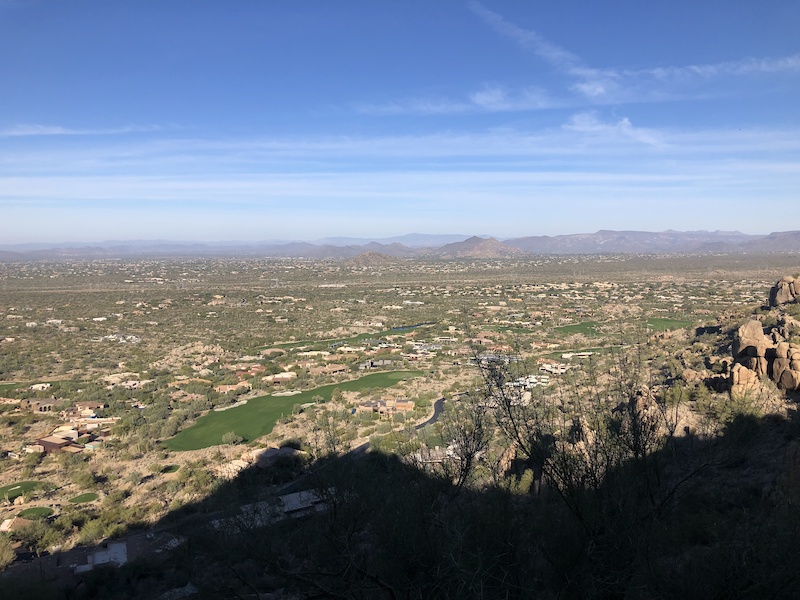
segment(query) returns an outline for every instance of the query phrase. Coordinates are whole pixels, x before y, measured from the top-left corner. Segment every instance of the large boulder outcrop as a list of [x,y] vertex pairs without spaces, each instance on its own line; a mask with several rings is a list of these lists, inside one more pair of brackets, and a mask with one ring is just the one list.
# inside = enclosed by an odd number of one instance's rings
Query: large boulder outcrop
[[783,340],[779,341],[780,337],[765,335],[762,323],[754,319],[749,321],[738,329],[732,346],[734,365],[731,371],[731,392],[737,394],[746,393],[753,390],[758,381],[770,377],[782,390],[800,390],[800,346]]
[[795,390],[800,389],[800,370],[786,369],[782,374],[778,382],[778,386],[782,389],[791,390]]
[[770,289],[769,300],[770,306],[777,309],[777,326],[772,328],[767,336],[761,321],[752,319],[737,329],[732,346],[734,364],[730,372],[731,393],[746,393],[752,390],[758,381],[770,378],[783,390],[800,390],[800,345],[790,342],[800,325],[794,318],[781,309],[783,305],[793,302],[800,302],[800,278],[784,276]]
[[755,320],[751,320],[738,329],[732,348],[734,361],[746,367],[762,377],[768,374],[767,352],[773,348],[773,341],[764,334],[762,322]]
[[782,278],[771,288],[769,298],[769,305],[772,307],[778,307],[784,304],[797,301],[800,296],[800,281],[790,276],[786,276]]
[[734,364],[731,373],[731,394],[738,396],[743,396],[760,389],[760,380],[757,374],[753,371],[741,364]]

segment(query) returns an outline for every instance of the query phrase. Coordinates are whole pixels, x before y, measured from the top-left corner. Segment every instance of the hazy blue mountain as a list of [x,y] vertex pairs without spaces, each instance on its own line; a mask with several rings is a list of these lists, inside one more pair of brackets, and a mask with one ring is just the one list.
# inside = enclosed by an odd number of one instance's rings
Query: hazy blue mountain
[[486,236],[467,236],[451,234],[411,234],[389,238],[327,238],[316,242],[272,240],[253,242],[231,241],[210,242],[153,240],[136,240],[83,243],[40,243],[0,245],[0,261],[153,257],[292,257],[315,258],[352,258],[369,251],[395,258],[421,257],[442,258],[504,258],[522,256],[526,254],[588,254],[647,253],[761,252],[800,251],[800,231],[775,232],[768,235],[750,235],[734,231],[672,231],[654,232],[601,230],[593,233],[547,236],[534,236],[515,238],[502,241]]
[[[355,245],[365,245],[371,242],[388,245],[391,244],[401,244],[409,248],[438,247],[451,243],[462,241],[468,239],[471,235],[455,234],[421,234],[414,233],[405,235],[383,238],[361,238],[339,237],[332,237],[314,241],[313,243],[323,245],[336,245],[340,246]],[[477,236],[480,237],[489,237],[487,236]]]
[[706,231],[679,232],[670,230],[661,232],[619,231],[600,230],[594,233],[548,236],[533,236],[504,240],[506,245],[531,253],[558,254],[634,253],[680,253],[702,251],[704,246],[711,244],[723,244],[732,247],[759,239],[765,236],[752,236],[738,232]]
[[435,250],[425,251],[421,252],[420,255],[436,258],[448,259],[453,258],[473,258],[486,259],[519,257],[525,255],[525,251],[504,244],[493,238],[483,239],[485,238],[474,236],[466,240],[445,245]]

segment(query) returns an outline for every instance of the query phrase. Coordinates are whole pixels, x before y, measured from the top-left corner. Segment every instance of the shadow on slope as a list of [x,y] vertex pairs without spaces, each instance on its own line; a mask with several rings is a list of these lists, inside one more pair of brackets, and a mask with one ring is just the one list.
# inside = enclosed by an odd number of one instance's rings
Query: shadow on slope
[[169,552],[142,556],[120,568],[96,569],[65,587],[59,582],[36,583],[5,578],[1,584],[18,598],[178,598],[163,592],[189,584],[198,598],[519,598],[788,597],[796,592],[800,516],[795,507],[800,498],[800,428],[796,419],[739,417],[716,438],[705,442],[685,437],[643,460],[630,461],[606,476],[598,487],[576,486],[567,500],[546,485],[529,487],[530,475],[511,485],[504,479],[478,490],[458,489],[440,475],[415,468],[396,457],[378,454],[315,463],[301,482],[319,495],[318,511],[300,501],[297,517],[278,518],[277,500],[263,500],[266,485],[274,482],[275,473],[254,468],[223,484],[207,499],[171,513],[149,533],[168,530],[185,537],[185,543]]

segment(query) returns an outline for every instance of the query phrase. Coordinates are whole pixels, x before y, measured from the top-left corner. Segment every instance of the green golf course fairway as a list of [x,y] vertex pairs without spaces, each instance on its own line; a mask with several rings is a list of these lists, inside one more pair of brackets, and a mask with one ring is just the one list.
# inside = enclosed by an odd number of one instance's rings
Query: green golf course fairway
[[12,501],[19,496],[34,489],[45,487],[48,485],[43,482],[33,481],[24,481],[10,484],[0,487],[0,500],[5,500]]
[[19,517],[28,519],[43,518],[50,516],[54,513],[52,508],[41,506],[43,507],[32,507],[21,511],[18,515]]
[[598,335],[596,328],[599,323],[592,321],[588,321],[584,322],[556,327],[553,328],[554,332],[568,335],[571,334],[582,334],[590,337]]
[[221,444],[223,435],[231,431],[249,441],[270,433],[278,419],[283,415],[291,414],[294,405],[312,402],[313,397],[320,396],[327,402],[331,397],[333,390],[338,388],[342,391],[358,391],[369,388],[388,388],[400,381],[422,375],[420,371],[399,371],[370,374],[354,380],[319,387],[290,396],[263,396],[250,399],[245,405],[219,412],[213,411],[199,418],[193,426],[180,432],[174,437],[164,441],[164,446],[171,451],[195,450]]
[[69,502],[73,504],[79,504],[92,502],[98,499],[98,494],[90,492],[86,492],[70,499],[69,498]]

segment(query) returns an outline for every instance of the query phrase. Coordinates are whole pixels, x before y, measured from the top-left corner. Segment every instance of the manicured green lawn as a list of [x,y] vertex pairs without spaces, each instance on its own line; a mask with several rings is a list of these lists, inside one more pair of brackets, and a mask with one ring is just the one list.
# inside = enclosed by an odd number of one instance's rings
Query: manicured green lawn
[[19,387],[24,384],[17,382],[11,382],[7,383],[0,383],[0,393],[1,393],[15,389]]
[[249,441],[270,433],[276,421],[282,416],[291,414],[294,405],[312,402],[314,396],[321,396],[325,402],[329,400],[334,389],[338,388],[342,391],[359,391],[369,388],[388,388],[400,381],[422,375],[420,371],[397,371],[399,372],[376,373],[364,376],[358,379],[319,387],[290,396],[264,396],[251,399],[245,405],[220,412],[212,411],[197,420],[193,426],[180,432],[163,443],[166,448],[173,451],[193,450],[221,444],[223,435],[231,431]]
[[646,327],[655,331],[661,331],[677,329],[681,329],[693,325],[691,321],[680,320],[668,318],[650,318],[645,321]]
[[75,504],[85,503],[92,502],[98,499],[98,494],[90,492],[88,492],[79,495],[73,498],[69,499],[69,502]]
[[53,509],[46,507],[31,507],[20,512],[18,516],[24,518],[32,519],[35,518],[42,518],[47,517],[53,514]]
[[572,324],[553,328],[554,331],[565,335],[574,334],[582,334],[588,336],[600,335],[596,329],[598,322],[588,321],[586,322]]
[[17,497],[25,493],[34,489],[47,486],[44,482],[28,481],[15,483],[0,487],[0,499],[4,499],[8,498],[9,501],[13,501]]

